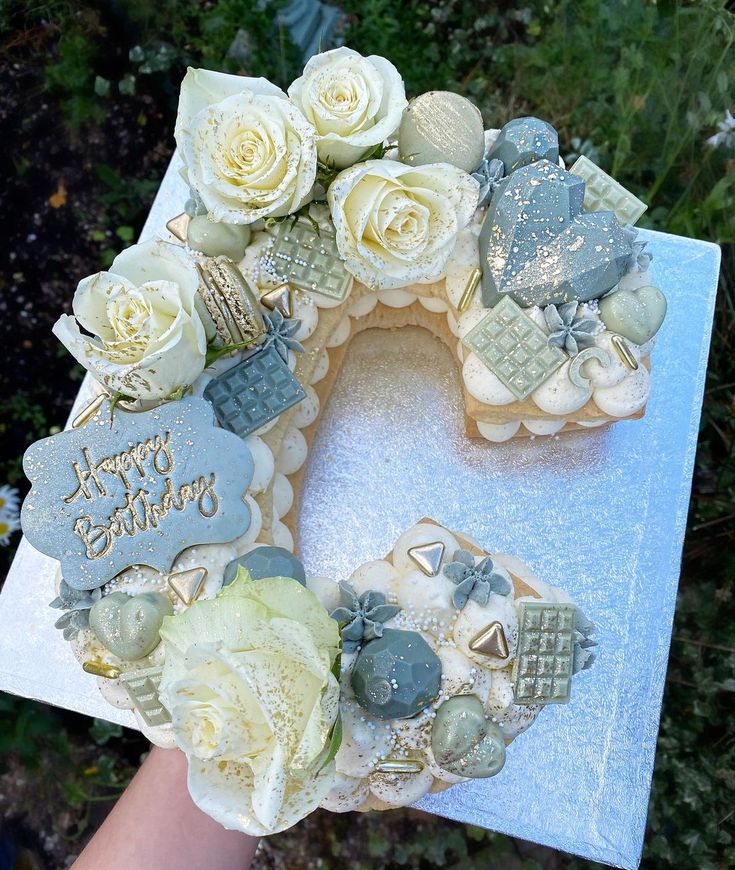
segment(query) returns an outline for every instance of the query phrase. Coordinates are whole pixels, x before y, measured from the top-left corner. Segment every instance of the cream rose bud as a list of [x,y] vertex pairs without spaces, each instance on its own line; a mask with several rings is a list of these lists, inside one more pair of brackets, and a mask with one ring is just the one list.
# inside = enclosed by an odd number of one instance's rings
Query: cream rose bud
[[297,210],[310,199],[315,179],[317,158],[315,130],[281,90],[264,79],[243,77],[190,68],[182,81],[175,134],[189,185],[200,198],[213,220],[245,225],[268,216],[284,216]]
[[183,248],[158,240],[131,246],[116,257],[109,270],[87,277],[79,283],[73,299],[73,316],[62,315],[53,328],[54,333],[76,359],[105,387],[113,392],[145,400],[163,399],[192,383],[204,369],[207,345],[204,327],[195,306],[198,278],[197,270]]
[[315,128],[319,136],[317,147],[320,161],[338,168],[344,168],[354,163],[372,147],[382,143],[396,132],[407,104],[403,80],[394,65],[381,56],[364,57],[352,49],[341,47],[312,57],[308,62],[301,77],[294,81],[288,90],[289,96]]
[[349,272],[371,289],[396,289],[416,283],[430,283],[441,278],[458,234],[470,223],[478,202],[479,184],[474,178],[452,165],[443,163],[414,167],[383,159],[358,164],[342,172],[329,188],[328,199],[336,233],[337,246]]

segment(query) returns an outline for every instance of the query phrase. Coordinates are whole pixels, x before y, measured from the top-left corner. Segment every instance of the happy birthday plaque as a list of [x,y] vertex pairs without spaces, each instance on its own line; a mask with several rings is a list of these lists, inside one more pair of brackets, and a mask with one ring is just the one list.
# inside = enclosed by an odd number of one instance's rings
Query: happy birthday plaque
[[242,499],[253,475],[253,457],[242,439],[214,425],[213,409],[204,399],[188,398],[145,412],[131,413],[116,409],[113,416],[109,401],[103,404],[94,419],[85,426],[35,442],[26,452],[22,463],[32,486],[21,511],[24,533],[38,550],[60,561],[63,579],[74,589],[87,590],[101,586],[130,565],[142,564],[167,573],[180,551],[195,544],[228,542],[247,531],[250,521],[250,509]]

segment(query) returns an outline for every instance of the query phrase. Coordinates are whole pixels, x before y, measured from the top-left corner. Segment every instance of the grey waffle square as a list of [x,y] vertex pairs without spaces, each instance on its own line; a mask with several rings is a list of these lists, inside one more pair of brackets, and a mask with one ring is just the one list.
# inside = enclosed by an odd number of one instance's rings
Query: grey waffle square
[[549,345],[547,335],[523,310],[514,300],[506,296],[464,337],[463,342],[501,381],[520,400],[525,399],[560,367],[568,357],[559,348]]
[[569,700],[573,670],[573,642],[576,608],[573,604],[560,604],[525,602],[519,608],[519,634],[516,661],[514,667],[515,680],[514,693],[515,703],[521,705],[565,703]]
[[243,438],[249,435],[306,397],[305,392],[273,345],[255,353],[211,381],[204,390],[204,397],[211,402],[220,425]]
[[584,208],[587,212],[602,211],[612,211],[622,225],[634,224],[647,209],[647,205],[631,193],[618,182],[582,154],[576,161],[569,171],[583,179],[585,183]]
[[162,675],[162,668],[150,668],[129,674],[125,674],[121,677],[121,681],[138,711],[148,726],[155,726],[165,724],[171,721],[169,713],[160,701],[158,691]]
[[267,257],[266,268],[283,281],[305,291],[315,291],[339,301],[344,299],[351,286],[352,277],[346,270],[337,248],[335,235],[322,227],[318,235],[308,222],[299,219],[294,225],[289,219],[280,224],[274,244]]

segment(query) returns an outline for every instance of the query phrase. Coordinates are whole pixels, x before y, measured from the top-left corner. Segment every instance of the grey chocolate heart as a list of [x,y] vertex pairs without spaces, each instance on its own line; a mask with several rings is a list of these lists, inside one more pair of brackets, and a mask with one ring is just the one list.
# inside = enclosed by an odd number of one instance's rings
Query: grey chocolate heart
[[493,194],[479,239],[483,303],[493,308],[501,298],[508,295],[521,306],[559,304],[574,300],[584,301],[600,297],[614,286],[625,273],[631,258],[635,231],[621,226],[611,211],[582,213],[585,181],[547,160],[540,160],[516,170],[497,187]]

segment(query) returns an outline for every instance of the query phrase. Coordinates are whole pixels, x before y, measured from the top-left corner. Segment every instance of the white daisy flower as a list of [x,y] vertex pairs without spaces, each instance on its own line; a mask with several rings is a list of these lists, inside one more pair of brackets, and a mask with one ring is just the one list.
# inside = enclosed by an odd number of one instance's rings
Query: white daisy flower
[[723,146],[727,148],[735,147],[735,118],[729,110],[726,110],[724,119],[718,123],[718,128],[719,132],[706,140],[706,144],[713,148],[717,148]]
[[2,485],[0,488],[0,545],[5,546],[9,545],[11,535],[16,531],[20,529],[19,512],[19,495],[17,490],[7,485]]

